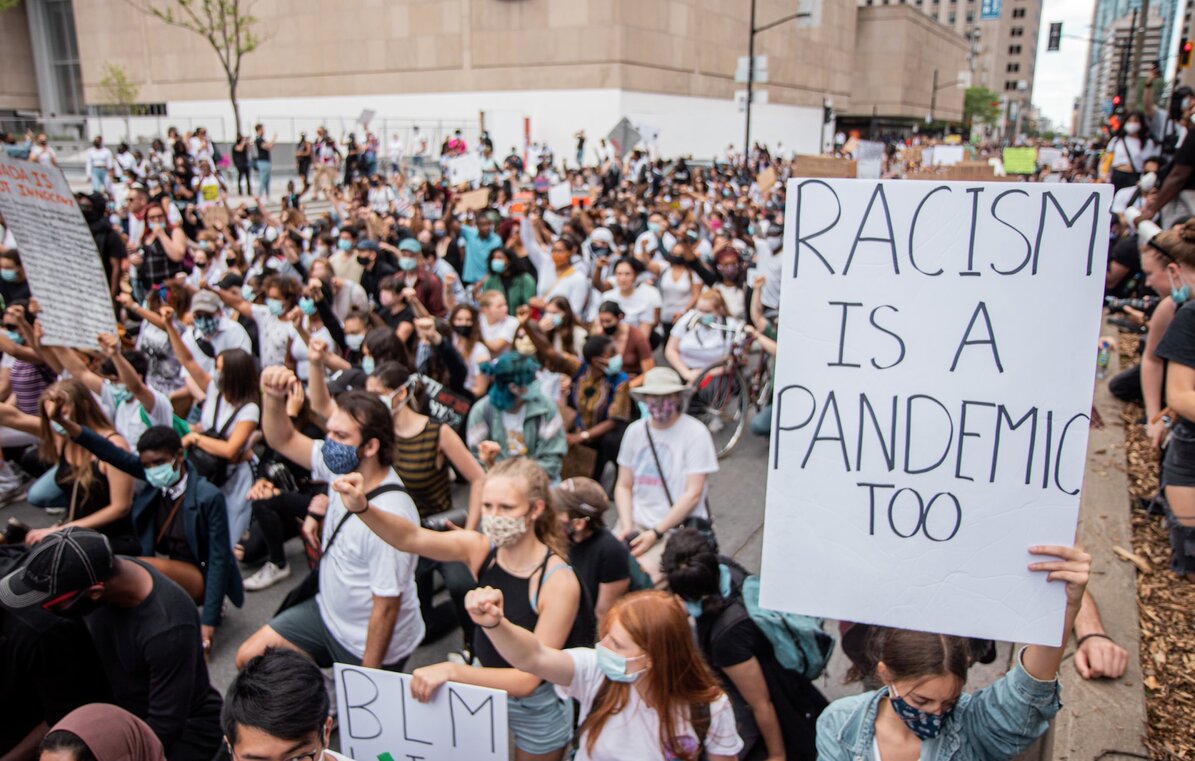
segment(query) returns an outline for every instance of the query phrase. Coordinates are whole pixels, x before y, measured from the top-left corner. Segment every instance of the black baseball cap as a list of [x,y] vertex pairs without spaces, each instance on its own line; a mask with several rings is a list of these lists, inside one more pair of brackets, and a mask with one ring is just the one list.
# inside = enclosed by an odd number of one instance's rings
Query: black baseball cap
[[0,580],[0,604],[13,609],[34,606],[68,593],[82,590],[111,577],[114,565],[114,556],[107,537],[92,529],[69,527],[50,534],[40,541],[29,554],[22,565]]

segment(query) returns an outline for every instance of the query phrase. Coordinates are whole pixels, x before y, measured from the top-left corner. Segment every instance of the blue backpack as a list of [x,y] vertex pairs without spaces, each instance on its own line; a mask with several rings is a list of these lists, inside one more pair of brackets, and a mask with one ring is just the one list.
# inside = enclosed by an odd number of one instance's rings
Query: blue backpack
[[783,667],[798,673],[811,681],[822,674],[834,649],[835,638],[821,629],[825,620],[804,615],[765,609],[759,606],[759,593],[760,579],[759,575],[748,575],[741,583],[741,598],[747,613],[772,645],[776,660]]

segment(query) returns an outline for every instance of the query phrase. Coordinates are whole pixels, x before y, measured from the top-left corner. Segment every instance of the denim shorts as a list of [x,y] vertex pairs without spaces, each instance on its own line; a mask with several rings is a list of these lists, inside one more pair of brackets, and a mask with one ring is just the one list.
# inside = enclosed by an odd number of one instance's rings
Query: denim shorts
[[[335,662],[360,666],[361,660],[338,641],[327,628],[322,619],[316,599],[312,597],[278,614],[268,624],[278,635],[309,655],[322,668],[330,668]],[[396,663],[383,666],[387,671],[402,671],[407,659],[403,658]]]
[[554,685],[545,681],[530,695],[520,698],[508,697],[508,725],[518,748],[529,754],[546,754],[564,747],[571,741],[573,732],[573,704],[571,700],[562,698],[556,693]]

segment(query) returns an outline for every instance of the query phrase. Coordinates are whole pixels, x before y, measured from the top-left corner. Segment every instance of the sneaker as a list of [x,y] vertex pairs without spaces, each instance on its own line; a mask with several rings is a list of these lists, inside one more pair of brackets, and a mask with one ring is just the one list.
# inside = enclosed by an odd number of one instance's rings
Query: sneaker
[[252,575],[244,580],[243,585],[246,591],[258,591],[263,590],[291,576],[291,570],[289,566],[279,566],[267,561]]
[[[20,480],[15,480],[9,481],[0,481],[0,507],[8,505],[21,500],[26,496],[26,489]],[[66,512],[64,507],[61,512]]]
[[67,507],[57,506],[43,508],[45,513],[50,516],[59,516],[64,515],[67,511]]

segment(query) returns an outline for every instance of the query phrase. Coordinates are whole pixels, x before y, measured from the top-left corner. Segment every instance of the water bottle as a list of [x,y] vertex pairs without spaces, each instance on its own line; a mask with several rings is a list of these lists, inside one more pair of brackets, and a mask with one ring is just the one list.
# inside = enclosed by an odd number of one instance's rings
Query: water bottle
[[1097,377],[1103,379],[1106,375],[1109,362],[1111,345],[1109,341],[1105,340],[1100,340],[1099,349],[1097,357]]

